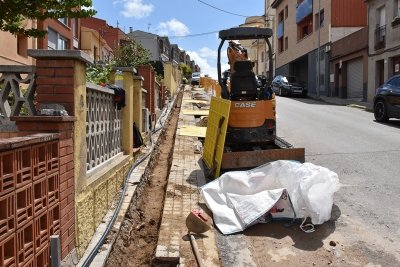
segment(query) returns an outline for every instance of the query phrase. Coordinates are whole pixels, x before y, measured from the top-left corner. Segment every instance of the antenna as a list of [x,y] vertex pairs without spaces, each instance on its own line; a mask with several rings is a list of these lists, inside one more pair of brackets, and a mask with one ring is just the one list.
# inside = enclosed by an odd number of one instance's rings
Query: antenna
[[150,28],[152,24],[150,23],[148,23],[148,32],[150,32]]

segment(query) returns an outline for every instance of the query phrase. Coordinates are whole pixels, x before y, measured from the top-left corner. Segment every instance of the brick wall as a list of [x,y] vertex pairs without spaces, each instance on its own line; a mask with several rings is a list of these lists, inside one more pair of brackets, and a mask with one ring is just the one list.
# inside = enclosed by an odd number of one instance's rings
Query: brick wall
[[[154,101],[154,99],[152,98],[151,89],[151,74],[152,66],[148,65],[150,66],[138,66],[138,75],[143,77],[144,78],[143,83],[143,88],[147,90],[146,104],[146,108],[148,108],[151,114],[152,101],[153,103]],[[154,98],[154,89],[153,91],[153,96]]]
[[[75,225],[74,181],[73,138],[73,124],[76,119],[75,117],[41,117],[34,116],[30,117],[12,117],[17,123],[19,130],[31,131],[32,133],[43,132],[59,133],[59,140],[56,145],[54,142],[46,148],[46,166],[47,174],[51,174],[55,170],[57,170],[57,175],[49,176],[52,182],[59,190],[59,205],[58,209],[51,211],[59,217],[60,221],[59,231],[61,247],[61,255],[63,259],[75,246]],[[43,172],[43,166],[39,165],[36,168],[34,164],[34,174]],[[39,155],[43,149],[35,148],[33,151]]]
[[[37,94],[36,99],[38,103],[45,104],[59,104],[65,107],[66,110],[70,116],[74,116],[74,68],[75,64],[74,60],[57,60],[37,59],[37,67],[36,92]],[[37,104],[37,109],[41,109],[40,104]],[[46,127],[43,123],[42,127]]]
[[0,248],[0,266],[45,266],[49,259],[49,240],[51,235],[60,235],[61,226],[60,215],[61,204],[60,199],[61,195],[60,186],[60,154],[59,143],[60,134],[36,134],[28,136],[3,139],[0,142]]

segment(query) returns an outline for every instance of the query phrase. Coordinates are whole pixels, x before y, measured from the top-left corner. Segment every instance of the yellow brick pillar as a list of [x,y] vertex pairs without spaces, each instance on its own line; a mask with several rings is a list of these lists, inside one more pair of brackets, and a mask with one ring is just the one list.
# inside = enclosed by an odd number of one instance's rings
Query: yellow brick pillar
[[[136,73],[136,69],[127,67],[122,67],[118,68],[113,68],[110,78],[110,82],[122,87],[125,91],[125,95],[126,105],[122,110],[122,148],[125,154],[133,158],[133,113],[134,105],[133,100],[134,90],[133,86],[134,82],[134,73]],[[122,76],[120,73],[116,73],[116,69],[122,72]]]
[[164,65],[164,83],[169,89],[171,93],[171,97],[175,95],[175,91],[172,85],[172,67],[172,63],[170,62],[165,62]]
[[133,123],[134,121],[141,132],[142,130],[142,89],[144,78],[141,76],[135,76],[133,79],[133,105],[132,103],[133,109]]

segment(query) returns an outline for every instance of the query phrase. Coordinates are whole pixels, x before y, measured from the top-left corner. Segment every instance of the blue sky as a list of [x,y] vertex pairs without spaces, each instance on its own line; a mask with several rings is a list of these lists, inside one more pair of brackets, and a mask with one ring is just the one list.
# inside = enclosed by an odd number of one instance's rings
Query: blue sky
[[[246,16],[259,16],[263,14],[264,10],[264,0],[252,0],[248,1],[238,0],[131,0],[114,0],[109,1],[101,0],[92,0],[94,9],[98,12],[94,17],[106,20],[109,25],[116,27],[118,21],[120,29],[128,33],[131,26],[135,30],[147,31],[162,36],[169,36],[171,44],[177,44],[180,48],[185,50],[201,69],[204,74],[209,74],[212,78],[217,78],[217,50],[220,42],[217,31],[238,26],[244,23]],[[226,56],[226,44],[222,51],[222,70],[229,68]],[[178,38],[175,36],[187,36],[205,33],[214,32],[216,33],[207,34],[194,37],[188,37]],[[237,15],[233,15],[216,9],[209,6],[210,5]]]

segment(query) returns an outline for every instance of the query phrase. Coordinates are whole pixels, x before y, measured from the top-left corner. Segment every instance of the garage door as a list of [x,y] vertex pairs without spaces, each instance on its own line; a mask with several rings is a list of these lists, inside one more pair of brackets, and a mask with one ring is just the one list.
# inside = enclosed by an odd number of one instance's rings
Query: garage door
[[347,97],[350,98],[356,98],[356,99],[360,98],[360,101],[363,97],[363,57],[348,61],[347,66]]

